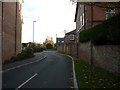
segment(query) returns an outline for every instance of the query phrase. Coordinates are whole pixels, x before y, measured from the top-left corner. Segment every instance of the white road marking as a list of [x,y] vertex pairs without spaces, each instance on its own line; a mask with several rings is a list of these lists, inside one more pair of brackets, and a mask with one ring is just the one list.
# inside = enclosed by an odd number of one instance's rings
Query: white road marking
[[22,87],[32,79],[39,74],[36,74],[38,73],[35,74],[28,79],[23,83],[16,88],[15,90],[17,90],[21,88]]
[[39,59],[33,62],[31,62],[24,64],[14,67],[4,70],[5,71],[0,71],[0,73],[3,73],[14,69],[19,68],[23,66],[24,66],[37,62],[46,58],[46,56],[41,59]]

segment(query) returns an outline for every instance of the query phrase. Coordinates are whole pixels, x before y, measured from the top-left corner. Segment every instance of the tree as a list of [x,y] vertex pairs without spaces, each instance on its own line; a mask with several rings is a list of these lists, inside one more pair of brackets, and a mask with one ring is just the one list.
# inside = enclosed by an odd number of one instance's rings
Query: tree
[[54,47],[54,43],[52,37],[51,38],[47,37],[44,43],[45,47],[47,44],[51,44],[52,46],[53,47]]
[[52,44],[48,43],[47,45],[46,43],[46,48],[48,49],[52,49],[53,48]]

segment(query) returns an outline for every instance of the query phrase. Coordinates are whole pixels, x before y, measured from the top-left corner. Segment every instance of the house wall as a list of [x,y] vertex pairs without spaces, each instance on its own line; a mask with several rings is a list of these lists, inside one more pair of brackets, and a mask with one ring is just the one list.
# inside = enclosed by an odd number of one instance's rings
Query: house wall
[[[76,58],[77,58],[77,54],[78,56],[78,58],[85,61],[86,62],[100,68],[102,68],[117,75],[120,75],[120,45],[91,45],[91,42],[87,42],[85,43],[81,43],[77,46],[76,44],[69,44],[65,45],[67,44],[60,46],[58,46],[56,47],[60,49],[59,50],[70,54],[72,56]],[[64,45],[66,47],[63,49]]]
[[[8,60],[10,60],[11,57],[15,55],[19,52],[21,51],[21,28],[22,30],[21,26],[22,28],[21,14],[19,8],[19,3],[17,3],[17,6],[15,2],[6,2],[4,3],[3,4],[3,29],[2,27],[3,33],[3,38],[2,43],[3,47],[1,48],[3,48],[2,52],[3,54],[2,63],[3,63]],[[16,9],[17,7],[17,11]]]
[[120,13],[120,8],[116,8],[115,11],[116,14]]
[[86,15],[85,19],[86,17],[86,22],[85,29],[88,29],[100,23],[101,22],[91,22],[94,20],[105,20],[105,9],[103,8],[98,7],[93,5],[94,6],[88,5],[84,6],[86,7],[85,13],[86,13],[85,17]]
[[69,38],[70,40],[69,35],[65,35],[65,43],[70,43],[70,41]]
[[[72,34],[68,34],[70,35],[65,35],[65,43],[68,44],[72,43],[76,43],[76,35]],[[74,40],[70,40],[71,35],[74,35]]]
[[7,3],[3,3],[3,43],[2,41],[3,45],[3,52],[2,50],[3,54],[3,64],[7,59],[8,61],[11,57],[12,56],[16,55],[15,54],[15,23],[16,11],[15,13],[16,9],[16,3],[12,3],[14,2],[10,3],[6,2]]
[[[101,21],[99,20],[105,20],[105,9],[103,8],[98,7],[93,5],[94,6],[88,5],[83,6],[85,5],[78,5],[78,8],[76,20],[76,34],[77,44],[79,41],[78,42],[79,38],[79,34],[82,30],[91,28],[92,27],[100,23],[101,22],[93,22],[93,20]],[[84,22],[85,22],[84,26],[81,27],[80,18],[80,17],[84,12]]]
[[84,5],[78,5],[78,8],[76,20],[76,41],[78,44],[79,40],[78,42],[79,38],[79,32],[84,29],[83,27],[81,28],[80,20],[80,16],[84,13]]
[[22,46],[21,38],[22,34],[22,5],[21,7],[22,3],[17,3],[17,30],[15,31],[17,31],[16,35],[17,33],[16,38],[16,54],[20,52],[21,52]]
[[2,2],[0,2],[0,66],[2,62]]

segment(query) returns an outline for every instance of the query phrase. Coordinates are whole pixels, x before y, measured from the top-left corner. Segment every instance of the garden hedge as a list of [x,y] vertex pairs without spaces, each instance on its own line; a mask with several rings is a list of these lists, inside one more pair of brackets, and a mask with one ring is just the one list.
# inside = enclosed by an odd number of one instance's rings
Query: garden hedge
[[97,25],[89,29],[81,31],[79,35],[79,40],[80,42],[84,42],[91,41],[95,43],[120,43],[120,14],[116,15],[107,20],[103,21],[103,23]]

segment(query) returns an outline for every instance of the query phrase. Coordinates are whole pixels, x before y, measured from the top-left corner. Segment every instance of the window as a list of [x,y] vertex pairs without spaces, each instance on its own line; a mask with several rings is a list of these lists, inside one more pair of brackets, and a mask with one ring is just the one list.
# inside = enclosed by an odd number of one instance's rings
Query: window
[[64,43],[64,41],[61,41],[61,43]]
[[83,27],[85,22],[84,21],[84,12],[80,17],[80,28]]
[[107,9],[105,15],[106,13],[106,19],[107,19],[114,15],[115,13],[115,9],[113,8],[109,8]]
[[80,27],[82,27],[82,16],[80,16]]
[[57,42],[60,43],[60,41]]
[[74,35],[70,35],[70,40],[75,40]]
[[81,9],[81,4],[79,6]]
[[19,11],[21,11],[21,4],[19,4]]
[[82,16],[83,17],[82,20],[83,18],[82,24],[84,27],[84,12]]

